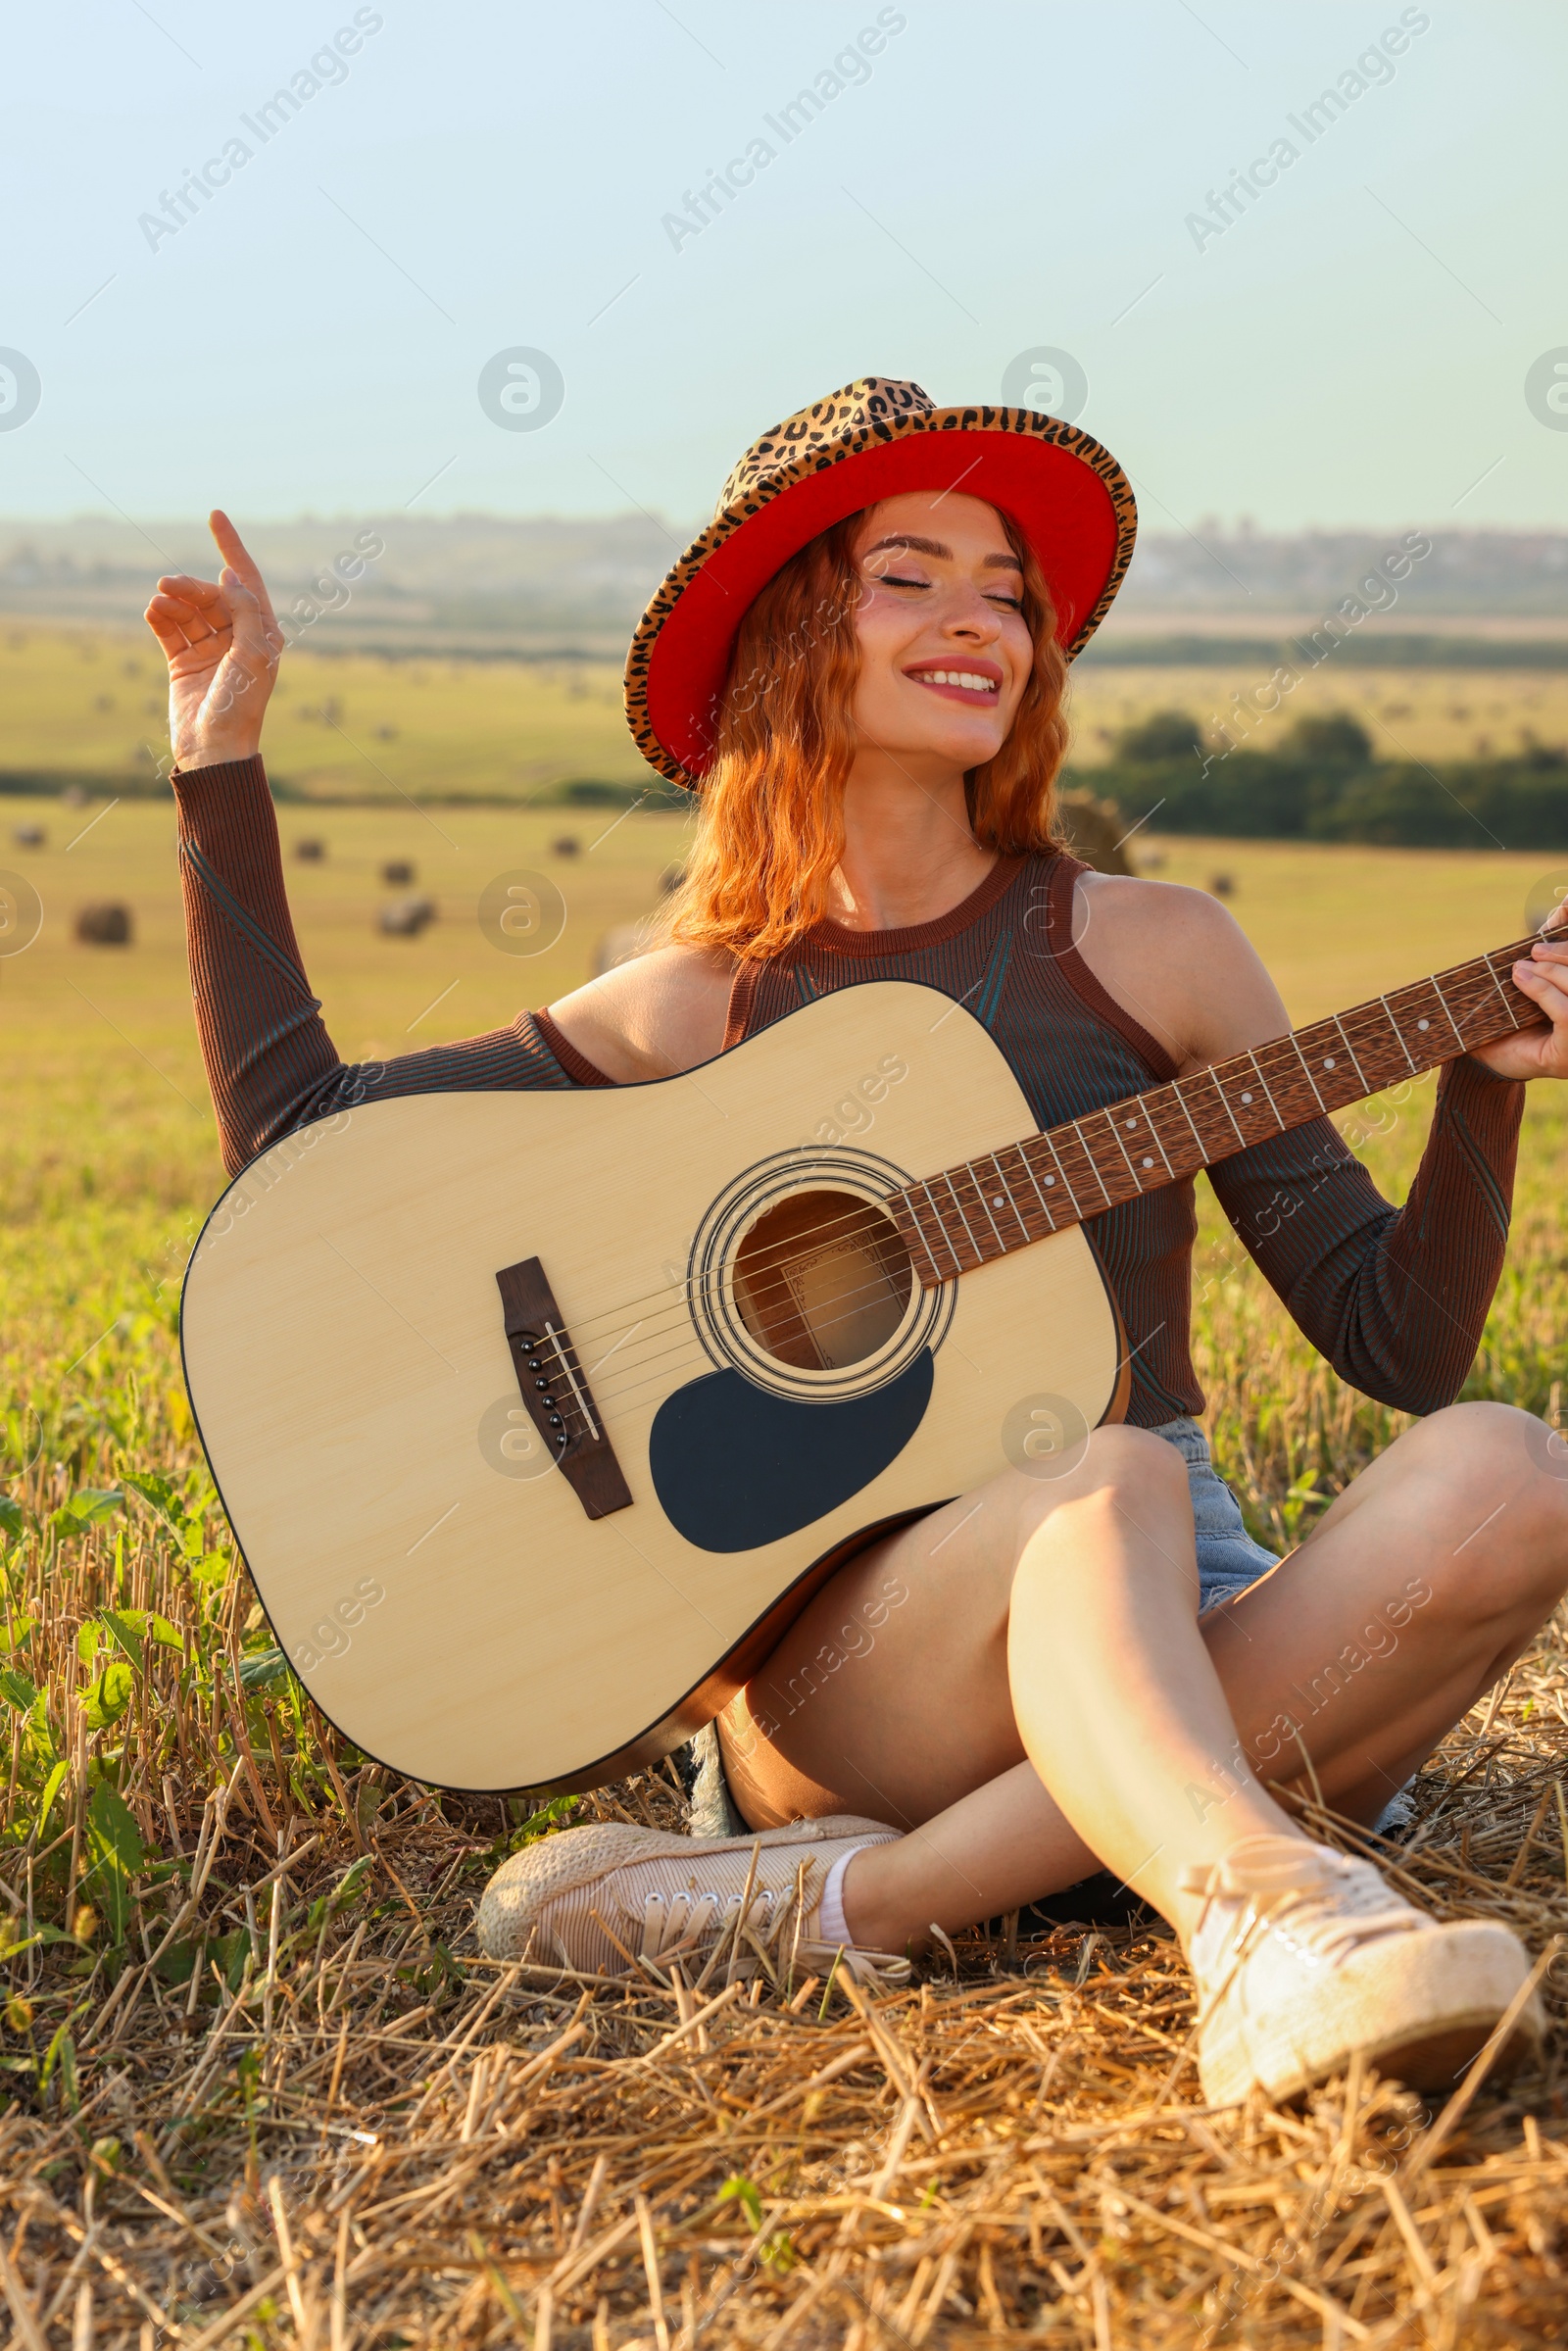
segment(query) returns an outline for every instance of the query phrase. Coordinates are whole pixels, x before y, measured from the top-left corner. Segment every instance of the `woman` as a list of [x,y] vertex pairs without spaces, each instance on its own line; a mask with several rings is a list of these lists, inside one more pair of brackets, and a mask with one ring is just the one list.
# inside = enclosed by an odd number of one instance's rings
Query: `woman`
[[[1524,1080],[1568,1073],[1568,950],[1539,942],[1514,975],[1547,1022],[1446,1066],[1411,1198],[1396,1214],[1324,1119],[1216,1166],[1211,1177],[1244,1241],[1303,1329],[1356,1386],[1424,1417],[1345,1492],[1284,1563],[1252,1544],[1208,1460],[1189,1353],[1191,1184],[1150,1192],[1088,1227],[1129,1333],[1127,1412],[1051,1479],[1013,1468],[849,1559],[719,1719],[724,1773],[746,1834],[695,1840],[615,1826],[573,1829],[522,1850],[498,1873],[480,1912],[484,1947],[608,1973],[681,1951],[700,1969],[725,1932],[747,1965],[755,1944],[866,1965],[1109,1868],[1161,1910],[1184,1942],[1200,1997],[1199,2060],[1209,2100],[1290,2095],[1361,2054],[1421,2087],[1448,2083],[1526,1984],[1524,1952],[1500,1926],[1428,1921],[1364,1865],[1315,1843],[1265,1783],[1293,1779],[1366,1823],[1524,1648],[1568,1581],[1568,1492],[1541,1422],[1498,1404],[1455,1405],[1501,1265]],[[222,579],[164,579],[147,615],[168,655],[193,988],[228,1165],[347,1101],[421,1090],[617,1084],[693,1068],[827,987],[908,976],[945,989],[988,1023],[1044,1127],[1280,1035],[1289,1025],[1279,995],[1225,908],[1201,893],[1088,872],[1055,842],[1052,790],[1065,749],[1064,669],[1105,611],[1132,552],[1133,503],[1116,463],[1087,435],[1026,410],[936,410],[918,387],[867,378],[783,423],[750,450],[639,628],[627,673],[632,729],[653,763],[702,792],[698,842],[667,945],[492,1035],[356,1071],[338,1061],[304,981],[257,747],[278,643],[264,586],[227,519],[214,516]],[[1542,2026],[1532,1995],[1504,2052],[1515,2063]],[[843,1640],[854,1667],[811,1679],[808,1665]]]

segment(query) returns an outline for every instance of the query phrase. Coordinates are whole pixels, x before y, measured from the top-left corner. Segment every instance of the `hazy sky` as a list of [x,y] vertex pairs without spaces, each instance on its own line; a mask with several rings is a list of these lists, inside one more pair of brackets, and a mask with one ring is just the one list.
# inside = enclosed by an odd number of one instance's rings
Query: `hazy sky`
[[[1277,0],[1131,0],[748,6],[724,0],[587,0],[587,5],[279,0],[262,10],[175,0],[80,0],[69,9],[0,6],[7,73],[0,140],[8,255],[0,302],[0,514],[396,512],[706,513],[738,449],[769,422],[861,372],[913,375],[939,400],[996,399],[1020,354],[1061,351],[1088,381],[1080,416],[1130,467],[1149,526],[1252,515],[1262,527],[1408,522],[1568,526],[1568,272],[1564,267],[1568,15],[1557,1],[1284,6]],[[1075,377],[1046,362],[1030,378],[1049,405]],[[726,198],[687,203],[737,158]],[[1252,187],[1212,205],[1259,158]],[[205,167],[209,193],[178,193]]]

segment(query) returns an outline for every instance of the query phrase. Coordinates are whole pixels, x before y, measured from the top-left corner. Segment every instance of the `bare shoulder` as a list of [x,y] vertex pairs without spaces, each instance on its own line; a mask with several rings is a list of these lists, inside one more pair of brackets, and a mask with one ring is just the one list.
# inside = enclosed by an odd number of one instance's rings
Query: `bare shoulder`
[[1206,891],[1153,880],[1090,873],[1079,876],[1075,889],[1074,937],[1080,953],[1099,982],[1159,1039],[1181,1068],[1195,1066],[1283,1033],[1290,1025],[1283,1002],[1258,954],[1229,910]]
[[635,1082],[692,1068],[717,1054],[722,1047],[735,963],[729,956],[700,948],[668,946],[632,959],[557,1001],[550,1008],[552,1018],[576,1050],[615,1082]]

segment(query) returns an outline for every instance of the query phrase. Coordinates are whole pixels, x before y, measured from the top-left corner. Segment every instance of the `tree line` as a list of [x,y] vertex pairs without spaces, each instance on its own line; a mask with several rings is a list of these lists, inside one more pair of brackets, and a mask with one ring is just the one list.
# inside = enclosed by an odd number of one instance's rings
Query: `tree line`
[[1515,757],[1434,762],[1376,759],[1368,733],[1349,713],[1302,715],[1281,736],[1277,750],[1234,749],[1222,754],[1206,745],[1191,715],[1172,710],[1154,713],[1120,733],[1106,765],[1063,775],[1063,788],[1088,789],[1114,800],[1131,825],[1150,821],[1153,830],[1237,838],[1289,838],[1414,847],[1552,850],[1568,847],[1568,750],[1534,744]]

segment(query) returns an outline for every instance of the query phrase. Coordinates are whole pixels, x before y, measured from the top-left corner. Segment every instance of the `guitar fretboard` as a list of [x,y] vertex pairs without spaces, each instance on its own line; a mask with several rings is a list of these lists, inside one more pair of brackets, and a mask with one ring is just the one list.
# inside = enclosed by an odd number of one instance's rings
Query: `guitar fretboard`
[[1174,1080],[909,1186],[887,1201],[926,1289],[1248,1149],[1545,1017],[1511,982],[1512,963],[1528,957],[1535,938],[1527,938]]

